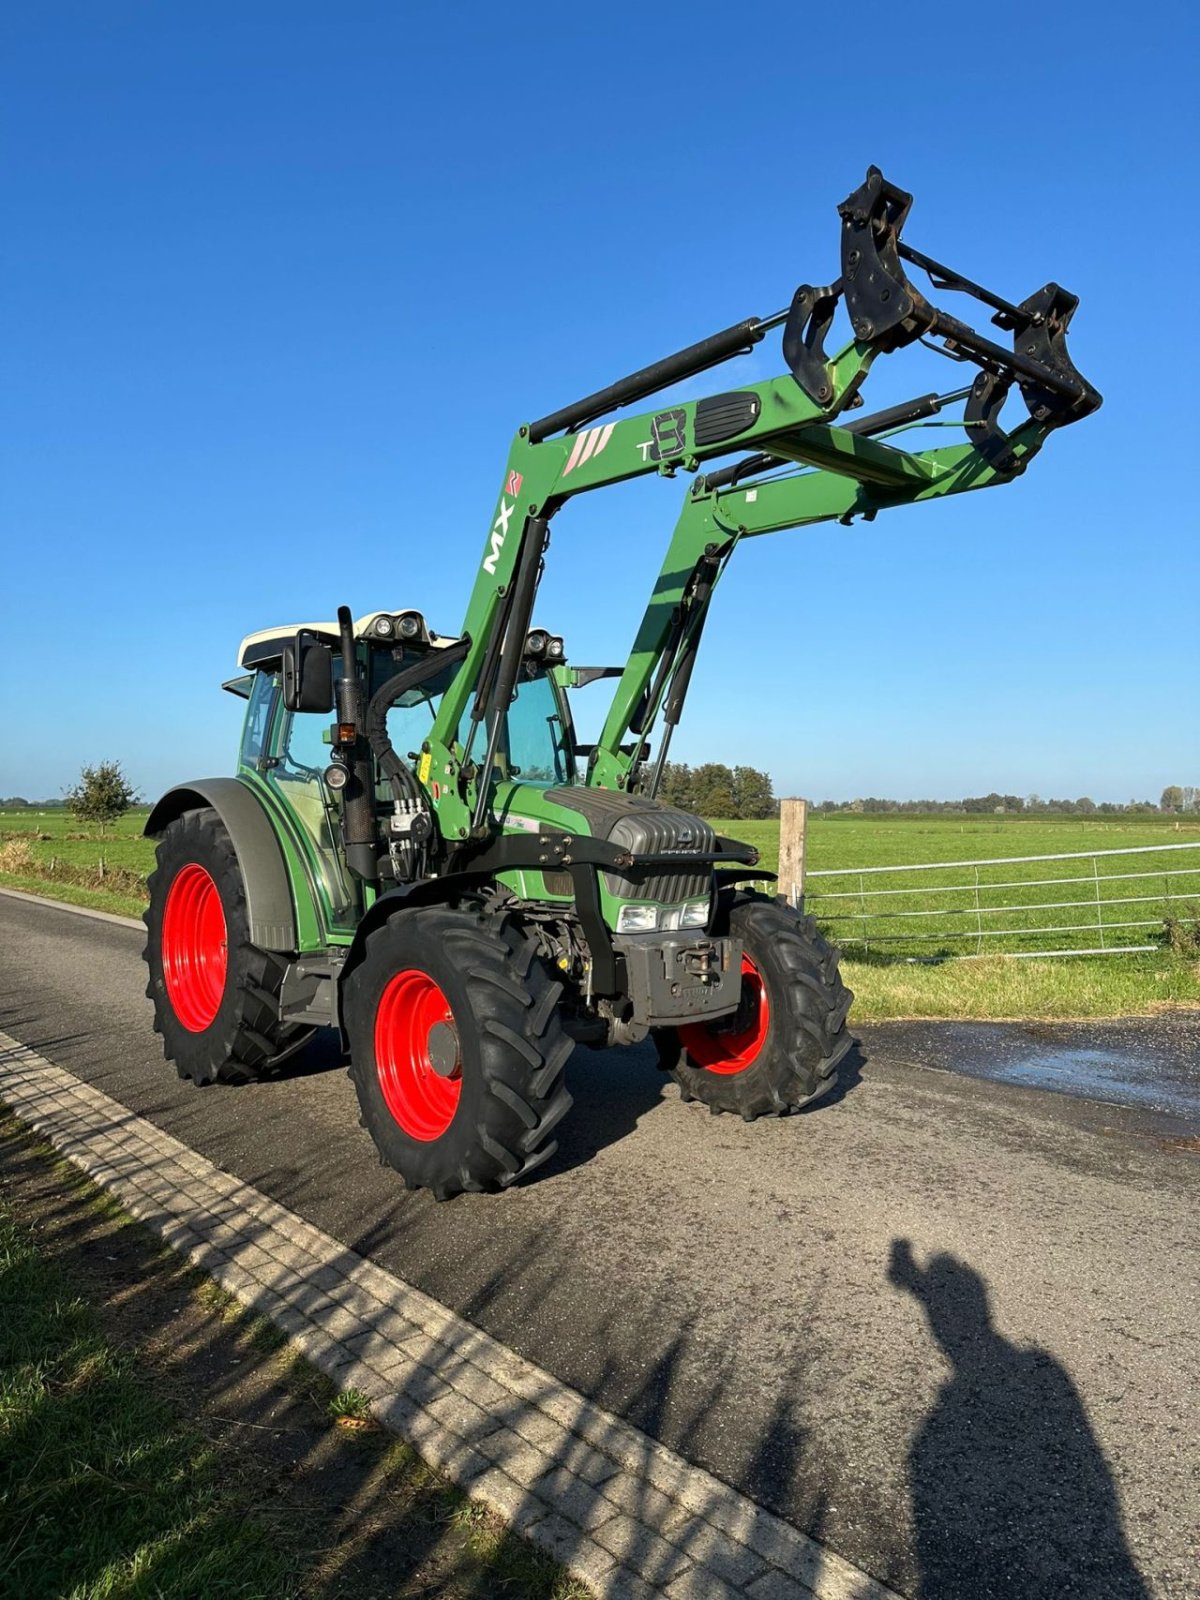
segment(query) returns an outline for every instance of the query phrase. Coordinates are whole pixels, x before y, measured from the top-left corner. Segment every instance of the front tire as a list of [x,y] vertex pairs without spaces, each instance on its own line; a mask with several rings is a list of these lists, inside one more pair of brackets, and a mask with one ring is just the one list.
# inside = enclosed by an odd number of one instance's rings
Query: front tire
[[684,1100],[699,1100],[715,1112],[734,1112],[748,1122],[762,1115],[786,1115],[832,1089],[838,1064],[853,1042],[845,1022],[853,996],[840,979],[838,953],[818,931],[814,921],[760,895],[738,895],[729,913],[729,932],[741,939],[743,947],[743,996],[738,1011],[730,1017],[686,1026],[658,1034],[660,1060],[678,1083]]
[[428,1188],[439,1201],[462,1192],[489,1192],[506,1188],[550,1157],[558,1146],[550,1134],[572,1104],[563,1076],[572,1047],[557,1014],[562,987],[542,969],[533,940],[516,924],[473,907],[428,906],[399,911],[367,938],[363,959],[346,980],[344,1015],[352,1055],[349,1073],[357,1092],[364,1125],[375,1143],[382,1163],[398,1171],[410,1189]]
[[304,1043],[313,1030],[279,1022],[276,999],[284,968],[283,960],[251,944],[244,884],[232,840],[214,807],[187,811],[166,827],[157,846],[155,870],[149,875],[150,904],[143,918],[149,931],[144,956],[150,971],[146,993],[154,1005],[154,1029],[161,1037],[165,1058],[175,1064],[179,1076],[201,1085],[248,1082]]

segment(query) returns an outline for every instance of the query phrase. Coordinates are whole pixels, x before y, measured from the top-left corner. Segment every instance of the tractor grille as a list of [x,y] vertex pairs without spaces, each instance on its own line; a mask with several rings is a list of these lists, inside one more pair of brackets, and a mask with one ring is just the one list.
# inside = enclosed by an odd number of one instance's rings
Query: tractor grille
[[[571,787],[548,791],[547,798],[584,816],[594,836],[636,854],[705,851],[714,850],[716,834],[709,824],[693,815],[655,801],[605,790]],[[711,867],[706,863],[700,867],[684,865],[679,869],[657,868],[652,875],[604,872],[604,885],[614,897],[672,904],[699,897],[710,891]]]

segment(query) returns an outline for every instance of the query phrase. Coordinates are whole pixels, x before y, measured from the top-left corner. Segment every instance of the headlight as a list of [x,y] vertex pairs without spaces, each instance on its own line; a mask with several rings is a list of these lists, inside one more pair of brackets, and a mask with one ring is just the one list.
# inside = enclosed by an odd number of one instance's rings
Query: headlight
[[394,630],[394,623],[392,618],[388,616],[378,616],[373,623],[373,633],[379,637],[391,637]]
[[662,908],[651,905],[625,905],[618,914],[617,934],[656,931],[672,931],[705,927],[708,921],[710,905],[707,897],[674,907]]
[[654,931],[658,928],[658,907],[651,905],[626,905],[619,910],[617,922],[617,933],[621,934]]
[[676,931],[680,929],[702,927],[707,924],[709,912],[709,902],[707,898],[662,910],[658,926],[664,931]]

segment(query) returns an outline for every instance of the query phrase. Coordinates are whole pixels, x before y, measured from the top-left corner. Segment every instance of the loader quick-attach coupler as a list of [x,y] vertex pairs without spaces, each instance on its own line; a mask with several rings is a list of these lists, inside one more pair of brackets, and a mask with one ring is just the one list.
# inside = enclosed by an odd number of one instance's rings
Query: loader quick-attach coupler
[[[912,196],[886,180],[873,166],[862,185],[841,204],[841,278],[821,289],[804,283],[795,293],[784,327],[783,354],[794,380],[814,404],[826,405],[834,399],[834,387],[824,342],[839,303],[843,301],[858,345],[873,353],[888,353],[920,339],[947,356],[974,363],[982,369],[971,394],[965,419],[969,437],[997,473],[1018,471],[1020,460],[996,419],[1015,380],[1033,420],[1048,428],[1083,418],[1101,404],[1101,395],[1078,373],[1067,352],[1066,333],[1079,299],[1052,282],[1016,305],[906,244],[900,236],[912,205]],[[1013,334],[1009,350],[931,302],[906,276],[905,260],[926,273],[935,289],[965,293],[991,308],[993,324]],[[839,402],[843,409],[860,403],[853,388]],[[855,432],[879,431],[878,420],[871,430],[851,424]]]
[[[944,352],[973,362],[998,379],[1018,383],[1033,419],[1051,426],[1073,422],[1098,408],[1102,397],[1078,372],[1067,353],[1066,332],[1079,298],[1051,282],[1017,305],[901,241],[901,233],[912,205],[912,196],[886,180],[878,168],[871,167],[863,184],[838,207],[842,222],[842,292],[856,339],[880,351],[889,351],[919,339],[942,339]],[[909,280],[901,262],[907,261],[926,273],[934,289],[963,293],[992,308],[994,325],[1012,334],[1012,350],[1007,350],[931,302]]]

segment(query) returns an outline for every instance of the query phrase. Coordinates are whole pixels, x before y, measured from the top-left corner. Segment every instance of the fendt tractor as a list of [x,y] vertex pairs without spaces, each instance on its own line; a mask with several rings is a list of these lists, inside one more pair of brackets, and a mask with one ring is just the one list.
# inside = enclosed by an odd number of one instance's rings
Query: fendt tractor
[[[1053,431],[1096,410],[1101,398],[1072,365],[1065,339],[1078,299],[1052,282],[1014,304],[901,241],[912,198],[873,169],[841,206],[841,277],[827,286],[800,285],[784,311],[747,319],[516,431],[462,629],[440,635],[419,608],[394,608],[253,632],[240,646],[240,675],[223,686],[248,701],[236,775],[174,787],[154,806],[145,831],[159,840],[147,916],[149,989],[166,1057],[194,1084],[237,1083],[269,1073],[321,1026],[340,1029],[364,1124],[385,1164],[437,1197],[503,1189],[547,1161],[570,1100],[563,1073],[574,1046],[619,1047],[651,1039],[684,1098],[748,1119],[789,1113],[829,1091],[851,1039],[837,953],[798,907],[750,887],[769,880],[752,848],[656,797],[717,582],[744,539],[1006,484],[1021,475]],[[532,618],[553,524],[573,498],[640,475],[694,475],[629,656],[621,668],[569,665],[565,641]],[[863,414],[861,391],[876,359],[918,342],[978,371],[970,385]],[[783,375],[625,417],[618,412],[752,349],[781,327]],[[936,290],[965,294],[989,307],[1004,344],[948,314],[908,279],[907,262]],[[604,677],[616,683],[597,742],[575,738],[570,692]],[[904,448],[900,435],[931,423],[958,433],[928,449]],[[849,342],[830,356],[824,345],[840,306],[851,325]],[[1009,432],[1000,414],[1014,384],[1024,410]]]

